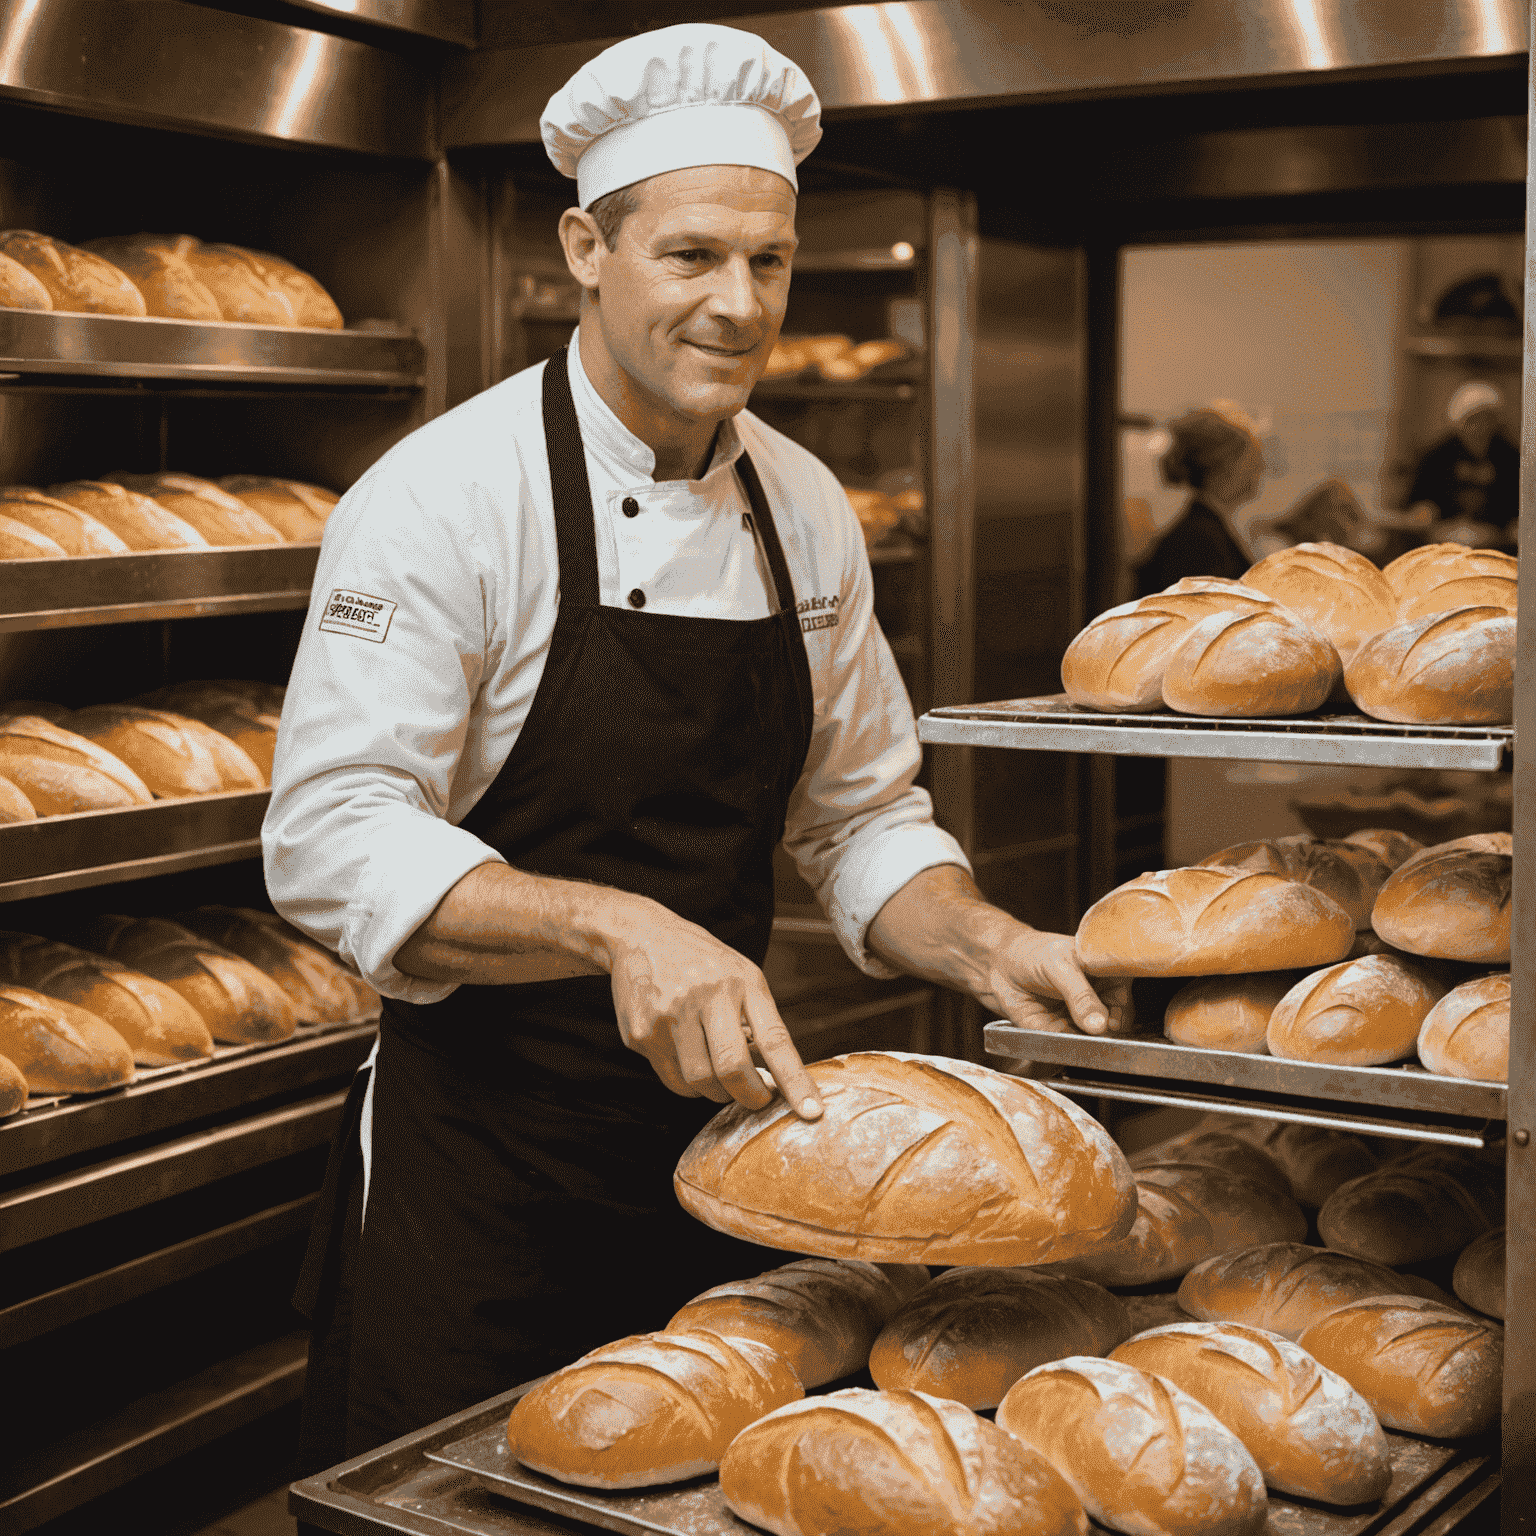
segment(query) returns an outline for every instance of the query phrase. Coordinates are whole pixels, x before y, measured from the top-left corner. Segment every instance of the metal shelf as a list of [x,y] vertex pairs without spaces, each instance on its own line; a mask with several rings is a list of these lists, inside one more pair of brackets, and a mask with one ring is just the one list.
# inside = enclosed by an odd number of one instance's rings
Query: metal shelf
[[929,744],[1143,756],[1214,758],[1427,769],[1498,770],[1513,746],[1514,726],[1411,726],[1383,723],[1357,713],[1274,719],[1221,719],[1160,712],[1140,715],[1103,714],[1074,707],[1063,694],[934,709],[918,720],[919,740]]

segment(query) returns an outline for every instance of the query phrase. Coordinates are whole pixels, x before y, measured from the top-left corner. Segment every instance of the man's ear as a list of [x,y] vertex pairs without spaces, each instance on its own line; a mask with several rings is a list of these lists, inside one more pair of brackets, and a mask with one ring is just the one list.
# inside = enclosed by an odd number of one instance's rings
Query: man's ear
[[569,208],[562,215],[557,229],[570,273],[585,290],[594,291],[599,287],[599,272],[602,256],[607,254],[607,245],[595,220],[588,212],[579,208]]

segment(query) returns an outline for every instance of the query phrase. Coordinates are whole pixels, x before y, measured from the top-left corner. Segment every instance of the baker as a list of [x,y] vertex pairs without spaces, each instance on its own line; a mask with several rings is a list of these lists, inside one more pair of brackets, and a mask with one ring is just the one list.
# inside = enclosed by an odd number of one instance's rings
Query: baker
[[578,185],[558,232],[582,301],[572,345],[421,428],[370,468],[331,514],[284,713],[264,838],[267,883],[277,909],[356,968],[386,997],[378,1049],[334,1153],[300,1293],[314,1323],[303,1460],[314,1470],[441,1418],[626,1333],[657,1328],[696,1291],[785,1260],[691,1221],[671,1193],[676,1158],[720,1104],[766,1105],[777,1092],[807,1121],[821,1108],[760,970],[773,920],[772,852],[782,837],[856,964],[875,977],[907,972],[960,988],[1018,1023],[1068,1015],[1090,1032],[1117,1027],[1126,996],[1086,981],[1070,938],[1033,931],[981,899],[959,846],[933,823],[910,704],[873,612],[871,575],[857,519],[829,470],[744,410],[783,323],[795,247],[796,167],[820,138],[818,98],[796,66],[753,35],[720,25],[684,24],[628,39],[600,54],[551,99],[541,126],[551,160]]

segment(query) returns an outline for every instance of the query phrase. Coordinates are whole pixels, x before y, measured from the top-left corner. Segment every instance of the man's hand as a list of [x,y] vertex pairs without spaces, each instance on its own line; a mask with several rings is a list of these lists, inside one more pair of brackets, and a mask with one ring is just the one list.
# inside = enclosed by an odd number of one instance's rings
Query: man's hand
[[1020,1027],[1039,1030],[1069,1031],[1072,1025],[1091,1035],[1129,1033],[1134,1023],[1129,980],[1100,978],[1091,983],[1081,968],[1072,937],[1041,932],[1014,923],[1015,933],[989,956],[984,979],[973,994],[983,1004]]

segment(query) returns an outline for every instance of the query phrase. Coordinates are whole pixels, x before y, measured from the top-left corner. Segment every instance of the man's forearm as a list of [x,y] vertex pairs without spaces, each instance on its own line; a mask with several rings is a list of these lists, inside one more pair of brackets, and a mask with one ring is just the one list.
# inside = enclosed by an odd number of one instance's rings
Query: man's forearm
[[984,988],[993,954],[1019,926],[1017,921],[986,901],[968,872],[958,865],[939,865],[920,872],[885,903],[868,930],[866,945],[877,956],[899,970],[976,995]]

